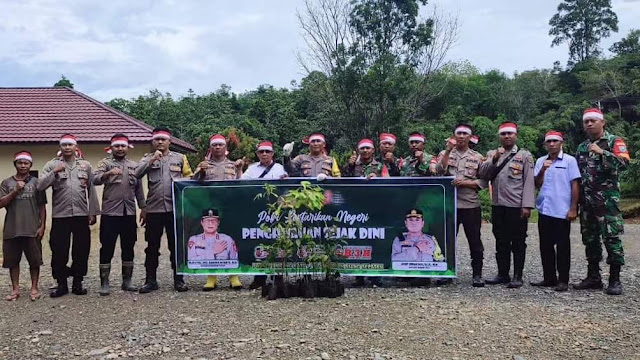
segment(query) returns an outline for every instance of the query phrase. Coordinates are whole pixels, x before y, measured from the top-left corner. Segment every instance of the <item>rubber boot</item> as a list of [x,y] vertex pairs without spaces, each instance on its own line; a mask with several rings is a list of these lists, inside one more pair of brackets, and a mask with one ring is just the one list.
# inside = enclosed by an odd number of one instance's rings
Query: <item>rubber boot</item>
[[55,298],[63,296],[68,294],[69,293],[68,284],[66,276],[65,277],[59,278],[57,281],[57,287],[50,293],[50,297]]
[[85,295],[87,294],[87,290],[83,287],[83,277],[74,277],[73,280],[72,289],[72,293],[76,295]]
[[519,254],[517,257],[514,253],[514,275],[512,281],[506,286],[509,288],[519,288],[523,286],[523,273],[525,258],[525,254]]
[[111,264],[100,264],[99,266],[99,270],[101,286],[99,293],[100,296],[106,296],[110,294],[109,275],[110,277]]
[[496,259],[498,267],[498,275],[493,278],[486,280],[486,284],[492,285],[501,284],[508,284],[511,280],[509,274],[510,258],[507,254],[506,258],[504,255],[499,256],[496,252]]
[[203,285],[202,291],[210,291],[214,290],[217,284],[217,276],[213,275],[209,275],[208,277],[207,275],[207,281],[204,286]]
[[588,272],[587,277],[577,284],[573,285],[574,289],[578,290],[595,289],[603,289],[603,284],[601,278],[600,272],[599,263],[595,262],[590,262],[588,265]]
[[617,264],[610,265],[610,270],[609,283],[607,288],[606,293],[610,295],[621,295],[623,291],[622,285],[620,281],[620,275],[621,265]]
[[230,287],[235,290],[239,290],[242,289],[242,285],[243,286],[240,280],[238,275],[231,275],[229,278],[230,283]]
[[256,275],[253,280],[251,284],[249,285],[249,289],[253,290],[256,289],[260,288],[264,285],[266,284],[266,278],[268,278],[264,275]]
[[174,274],[174,289],[178,292],[184,292],[188,291],[188,288],[184,281],[184,279],[182,275],[180,275]]
[[139,294],[149,293],[153,291],[158,290],[158,284],[156,278],[156,271],[147,269],[147,271],[145,283],[139,290]]
[[122,265],[122,282],[121,289],[125,291],[128,291],[133,292],[138,291],[138,289],[132,285],[132,276],[133,272],[134,264],[133,262],[123,262]]

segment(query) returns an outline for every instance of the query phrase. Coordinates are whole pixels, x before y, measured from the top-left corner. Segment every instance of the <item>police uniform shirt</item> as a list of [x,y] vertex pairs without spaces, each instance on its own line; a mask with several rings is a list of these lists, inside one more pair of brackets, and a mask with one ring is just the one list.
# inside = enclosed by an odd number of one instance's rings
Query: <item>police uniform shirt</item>
[[[258,179],[266,169],[269,166],[264,166],[259,161],[250,165],[240,178],[243,179]],[[279,179],[287,175],[287,173],[282,165],[278,163],[274,163],[268,173],[262,178],[265,179]]]
[[[93,182],[94,185],[104,185],[102,201],[102,215],[115,216],[130,216],[136,214],[136,199],[141,210],[147,207],[145,202],[141,181],[135,177],[135,171],[137,163],[127,158],[121,159],[116,159],[113,155],[100,161],[94,173]],[[105,180],[102,179],[103,174],[110,171],[115,168],[122,169],[122,174],[118,175],[111,175]]]
[[291,169],[288,171],[296,176],[307,177],[316,177],[322,173],[328,176],[337,177],[341,176],[340,171],[334,158],[326,155],[313,156],[305,154],[301,154],[292,159],[290,163]]
[[207,160],[209,167],[206,169],[202,169],[195,175],[195,179],[202,180],[231,180],[237,178],[237,170],[234,162],[226,158],[222,159],[224,160],[218,162],[213,160]]
[[172,185],[174,180],[192,176],[193,174],[185,155],[170,151],[166,155],[157,160],[152,163],[150,161],[154,154],[152,153],[145,154],[137,166],[135,173],[136,178],[140,179],[147,174],[148,186],[148,192],[146,201],[147,205],[147,213],[164,213],[173,211]]
[[[35,177],[28,177],[22,190],[5,208],[6,212],[3,231],[3,239],[9,239],[19,237],[35,237],[38,229],[41,226],[39,206],[47,203],[46,194],[42,191],[38,191],[36,186],[37,180]],[[0,184],[0,198],[10,194],[17,187],[17,181],[13,176],[3,180]]]
[[[38,190],[46,190],[50,185],[53,189],[52,198],[52,218],[63,218],[79,216],[99,215],[100,208],[96,192],[92,182],[93,178],[91,164],[87,161],[76,158],[74,162],[70,164],[59,158],[55,158],[48,162],[43,169],[43,172],[38,182]],[[53,172],[59,163],[65,164],[65,169],[58,173]]]
[[[457,179],[472,180],[478,185],[479,189],[484,189],[488,185],[486,180],[479,178],[480,170],[483,165],[483,158],[481,154],[471,149],[468,149],[462,153],[455,148],[450,151],[448,166],[445,170],[442,165],[442,160],[446,151],[440,152],[437,159],[436,171],[438,175],[453,176]],[[467,187],[457,187],[457,208],[464,209],[468,209],[480,207],[480,203],[478,195],[478,189],[474,189]]]
[[[230,236],[221,233],[217,233],[211,237],[207,238],[204,233],[202,233],[190,237],[188,241],[188,260],[238,260],[238,252],[234,241]],[[215,254],[215,246],[217,242],[226,242],[226,249],[219,253]]]
[[492,192],[492,205],[519,208],[535,208],[535,188],[533,167],[534,165],[533,158],[530,152],[524,149],[519,149],[515,144],[510,153],[505,152],[501,154],[496,164],[493,164],[493,156],[496,150],[492,150],[487,153],[487,157],[482,173],[486,172],[487,177],[494,173],[502,163],[512,153],[516,154],[509,161],[492,182],[493,187]]
[[[437,241],[433,236],[426,234],[421,234],[418,236],[410,236],[408,232],[403,234],[405,240],[403,241],[398,237],[395,238],[392,245],[392,261],[413,261],[420,262],[443,261],[444,257]],[[427,252],[421,252],[416,245],[421,242],[426,242],[429,248]]]

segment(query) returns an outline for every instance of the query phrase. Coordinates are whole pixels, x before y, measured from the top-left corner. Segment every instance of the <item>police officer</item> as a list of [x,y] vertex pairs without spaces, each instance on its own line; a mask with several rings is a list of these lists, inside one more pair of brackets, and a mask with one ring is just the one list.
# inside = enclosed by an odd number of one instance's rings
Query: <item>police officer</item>
[[309,136],[309,154],[301,154],[292,159],[290,157],[293,147],[293,143],[286,144],[283,148],[283,152],[285,157],[285,169],[290,176],[311,177],[317,177],[321,180],[326,177],[340,177],[341,175],[337,162],[334,158],[326,154],[326,144],[325,135],[318,133],[314,133]]
[[409,143],[411,155],[404,159],[400,171],[400,176],[410,177],[419,176],[429,176],[433,174],[432,169],[430,169],[430,164],[434,158],[431,154],[424,153],[425,141],[425,135],[414,131],[409,137]]
[[158,127],[153,130],[152,137],[152,145],[156,152],[144,154],[135,171],[135,178],[140,179],[146,175],[148,183],[148,192],[146,201],[147,207],[142,220],[142,225],[146,224],[145,239],[147,243],[145,263],[146,275],[145,284],[140,288],[139,293],[148,293],[158,289],[156,275],[162,234],[166,230],[175,290],[181,292],[188,290],[182,275],[176,275],[175,253],[175,237],[172,190],[173,180],[193,176],[192,171],[185,155],[170,151],[171,133],[167,127]]
[[392,261],[398,261],[403,262],[408,261],[425,262],[444,261],[445,259],[440,247],[435,237],[431,235],[423,233],[424,222],[423,213],[421,210],[413,208],[408,211],[405,218],[405,225],[408,231],[402,233],[394,238],[392,245]]
[[[502,146],[498,149],[489,151],[481,173],[481,177],[487,177],[491,180],[493,188],[492,197],[492,227],[496,242],[496,257],[498,268],[498,275],[492,279],[486,280],[489,285],[507,283],[509,288],[521,288],[526,249],[527,223],[532,209],[535,205],[533,166],[534,162],[530,152],[517,146],[517,124],[510,122],[505,122],[499,126],[499,139]],[[512,280],[509,275],[511,260],[511,252],[513,252],[514,275]]]
[[[78,148],[76,136],[69,134],[64,134],[60,140],[60,156],[51,160],[45,165],[38,183],[38,190],[43,191],[49,187],[53,187],[52,200],[52,227],[50,233],[50,245],[52,253],[52,275],[57,281],[58,286],[49,296],[58,297],[68,294],[67,276],[73,276],[72,293],[79,295],[84,295],[88,292],[83,287],[82,281],[87,272],[91,241],[89,226],[96,223],[96,217],[100,211],[97,195],[92,182],[93,177],[91,164],[87,161],[83,160],[81,152]],[[67,265],[72,234],[73,234],[72,257],[72,264],[69,269]]]
[[346,177],[364,177],[368,178],[377,177],[388,177],[389,175],[388,171],[385,165],[377,160],[374,155],[375,151],[373,141],[369,139],[363,139],[358,142],[358,154],[354,151],[350,157],[348,163],[343,172]]
[[379,143],[380,155],[377,161],[384,163],[388,171],[390,176],[400,176],[400,169],[402,168],[404,159],[394,156],[396,141],[397,139],[395,135],[390,133],[381,133],[379,137]]
[[608,253],[607,262],[610,266],[609,283],[605,293],[612,295],[622,295],[623,288],[619,278],[621,267],[624,263],[624,256],[622,242],[619,235],[623,234],[623,220],[619,210],[618,204],[620,196],[619,185],[619,177],[621,172],[626,169],[630,160],[629,152],[623,139],[606,131],[603,113],[597,107],[583,111],[583,127],[589,138],[578,146],[577,155],[578,166],[581,174],[581,195],[580,199],[582,240],[585,246],[588,268],[588,276],[578,284],[573,285],[575,289],[601,289],[603,285],[601,279],[599,264],[602,259],[601,235]]
[[462,223],[468,241],[471,254],[471,261],[473,281],[472,286],[477,287],[483,287],[485,282],[482,278],[483,256],[484,249],[480,234],[482,218],[480,201],[478,195],[478,191],[487,187],[487,181],[479,178],[479,172],[483,162],[481,154],[469,148],[469,141],[472,134],[472,127],[467,124],[458,124],[454,131],[454,137],[447,142],[446,149],[439,154],[436,168],[438,175],[456,176],[452,183],[457,189],[457,233]]
[[[199,163],[194,175],[194,179],[201,180],[228,180],[239,179],[242,174],[242,168],[244,164],[243,160],[239,159],[234,162],[230,160],[226,157],[227,151],[227,146],[225,137],[220,134],[215,134],[210,137],[210,147],[205,157],[205,160]],[[208,275],[206,284],[202,288],[203,291],[211,291],[217,286],[217,277],[213,275]],[[231,288],[239,290],[243,287],[237,275],[232,275],[229,279]]]
[[31,176],[30,172],[33,162],[32,153],[23,150],[15,154],[13,163],[16,170],[16,174],[0,182],[0,208],[6,208],[6,213],[3,231],[3,267],[9,269],[12,286],[12,291],[5,299],[9,301],[17,300],[20,295],[19,290],[20,260],[23,252],[29,263],[31,283],[30,299],[33,301],[41,297],[38,286],[40,267],[42,263],[42,246],[41,241],[45,231],[46,213],[46,194],[42,191],[38,191],[36,186],[37,178]]
[[203,233],[197,234],[190,237],[188,241],[188,258],[190,261],[199,260],[238,260],[238,253],[236,245],[234,241],[230,236],[218,232],[219,222],[219,212],[215,209],[207,209],[203,211],[201,219],[201,225],[203,229]]
[[127,152],[130,147],[129,138],[124,134],[118,133],[112,136],[110,146],[107,150],[112,154],[99,162],[94,173],[93,184],[97,186],[104,185],[100,229],[100,263],[99,267],[101,284],[100,296],[109,295],[109,277],[111,269],[111,261],[113,257],[118,236],[120,237],[120,242],[122,262],[122,282],[121,289],[125,291],[138,291],[131,283],[134,264],[134,247],[137,240],[136,207],[136,200],[142,212],[141,218],[145,218],[146,204],[141,182],[135,175],[137,163],[127,158]]

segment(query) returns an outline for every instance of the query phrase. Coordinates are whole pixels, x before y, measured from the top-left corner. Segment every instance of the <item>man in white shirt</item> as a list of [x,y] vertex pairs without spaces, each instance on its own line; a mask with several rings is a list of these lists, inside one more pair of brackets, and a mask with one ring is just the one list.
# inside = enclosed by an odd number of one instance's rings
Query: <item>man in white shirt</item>
[[263,141],[258,144],[256,154],[259,160],[260,161],[250,165],[240,178],[242,179],[282,179],[288,176],[282,165],[273,161],[274,153],[272,142],[267,141]]

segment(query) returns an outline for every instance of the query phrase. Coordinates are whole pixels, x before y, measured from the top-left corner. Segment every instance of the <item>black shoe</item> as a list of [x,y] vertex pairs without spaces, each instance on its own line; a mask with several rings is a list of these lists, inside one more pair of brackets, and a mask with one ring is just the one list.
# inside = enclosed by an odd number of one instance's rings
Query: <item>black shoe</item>
[[68,285],[66,277],[65,278],[58,281],[58,284],[53,291],[50,292],[50,297],[55,298],[63,296],[68,294],[69,292]]
[[260,288],[264,285],[266,284],[266,276],[260,275],[256,275],[258,276],[254,276],[252,283],[250,283],[249,288],[250,289],[252,290]]
[[557,285],[558,285],[557,281],[549,281],[544,280],[535,282],[534,281],[530,282],[531,287],[532,286],[539,287],[553,287]]
[[87,291],[83,286],[82,282],[82,278],[77,278],[76,276],[73,281],[72,288],[71,292],[76,295],[86,295]]
[[140,294],[150,293],[150,292],[158,290],[158,284],[155,280],[151,280],[147,279],[147,280],[143,286],[138,290]]
[[472,281],[472,286],[475,287],[483,287],[485,286],[485,282],[480,275],[474,275]]
[[559,283],[555,286],[554,290],[558,292],[564,292],[568,291],[568,283],[566,282],[557,282]]
[[594,278],[588,277],[584,279],[579,283],[573,285],[574,289],[578,290],[597,289],[601,289],[603,288],[603,284],[600,278]]
[[523,286],[522,276],[518,276],[516,277],[515,277],[508,283],[507,288],[519,288]]
[[507,284],[510,283],[511,279],[510,276],[506,275],[498,275],[494,277],[494,278],[486,280],[486,284],[491,285],[503,284]]
[[365,278],[361,276],[358,277],[357,276],[353,285],[355,287],[364,287],[366,285]]
[[188,288],[183,279],[183,276],[181,275],[175,275],[174,278],[174,289],[178,292],[184,292],[188,291]]
[[620,295],[623,293],[623,289],[622,285],[620,281],[610,281],[608,286],[606,290],[606,294],[611,295]]
[[429,286],[431,283],[431,279],[429,278],[412,278],[409,282],[411,287],[416,287]]

